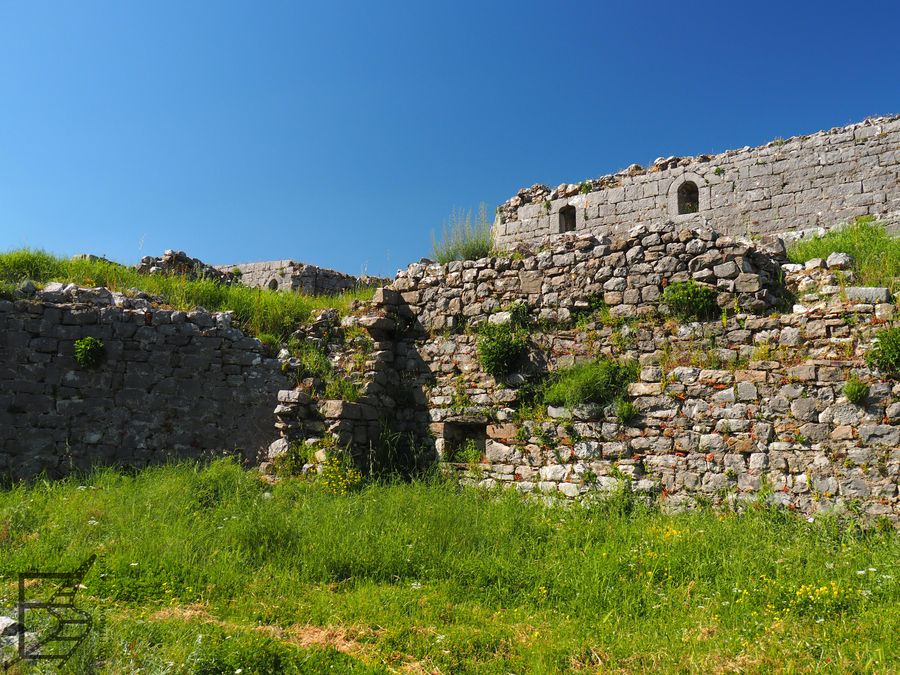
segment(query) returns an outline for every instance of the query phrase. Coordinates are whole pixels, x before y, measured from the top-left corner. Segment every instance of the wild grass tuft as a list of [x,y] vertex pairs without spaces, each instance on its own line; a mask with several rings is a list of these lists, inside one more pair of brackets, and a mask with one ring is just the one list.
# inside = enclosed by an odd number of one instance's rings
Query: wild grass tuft
[[523,497],[513,490],[489,492],[437,481],[371,485],[339,497],[303,480],[286,480],[272,487],[230,462],[220,461],[203,468],[184,463],[125,474],[106,469],[87,476],[0,492],[0,608],[14,603],[16,569],[69,570],[95,552],[100,557],[85,579],[77,601],[94,615],[96,629],[67,672],[355,672],[391,672],[416,662],[425,672],[569,672],[577,669],[622,672],[723,672],[728,670],[806,672],[828,663],[835,672],[897,672],[900,586],[896,573],[900,539],[894,528],[865,528],[853,520],[817,515],[812,522],[785,511],[750,506],[744,515],[707,510],[667,515],[623,493],[605,502],[572,508]]
[[543,397],[546,404],[556,406],[563,405],[570,407],[591,403],[604,405],[612,402],[623,395],[627,389],[628,384],[636,379],[638,372],[638,366],[636,362],[623,363],[612,359],[600,359],[600,360],[584,363],[561,369],[554,373],[546,387]]
[[854,260],[853,268],[856,278],[855,284],[866,286],[888,287],[892,292],[900,290],[900,238],[890,236],[883,225],[877,222],[871,216],[859,217],[849,224],[812,239],[798,241],[789,246],[788,257],[791,262],[802,263],[815,258],[826,259],[831,253],[838,252],[848,253]]
[[100,260],[66,259],[38,250],[21,249],[0,254],[0,283],[14,283],[27,278],[42,283],[54,281],[75,283],[82,286],[104,286],[114,291],[123,292],[134,289],[162,297],[165,303],[177,309],[189,310],[199,306],[211,311],[233,311],[237,324],[254,335],[269,333],[282,341],[301,324],[308,321],[313,311],[334,307],[343,313],[348,313],[354,300],[367,300],[372,297],[373,289],[359,289],[332,296],[314,296],[251,288],[239,285],[223,285],[210,280],[191,281],[179,276],[155,275],[141,275],[133,268]]
[[490,256],[493,248],[490,220],[489,222],[485,204],[481,202],[476,220],[473,226],[471,211],[463,212],[460,208],[453,211],[448,222],[442,228],[442,236],[439,242],[432,231],[433,252],[436,261],[443,264],[453,261],[468,260],[475,260]]

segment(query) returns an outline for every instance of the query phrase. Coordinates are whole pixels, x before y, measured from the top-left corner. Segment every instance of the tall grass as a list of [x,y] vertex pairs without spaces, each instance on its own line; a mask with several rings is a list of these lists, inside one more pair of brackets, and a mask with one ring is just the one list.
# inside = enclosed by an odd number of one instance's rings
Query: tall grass
[[827,258],[831,253],[842,252],[850,254],[854,259],[853,269],[858,285],[886,287],[893,292],[900,290],[900,238],[890,236],[883,225],[874,221],[873,216],[859,217],[853,222],[845,226],[809,240],[801,240],[794,243],[788,248],[788,257],[792,262],[801,263],[814,258]]
[[637,362],[622,363],[612,359],[600,359],[595,361],[578,364],[556,371],[547,384],[542,397],[547,405],[574,407],[583,404],[607,404],[624,395],[629,384],[637,378],[638,370]]
[[[87,477],[0,491],[0,570],[71,568],[92,553],[100,556],[85,581],[84,600],[101,627],[74,672],[151,672],[170,660],[169,672],[193,671],[191,658],[220,665],[206,672],[254,672],[252,640],[274,639],[262,646],[269,659],[337,659],[333,653],[295,653],[291,636],[306,635],[311,624],[353,643],[338,646],[354,655],[345,668],[362,663],[369,669],[417,664],[423,672],[563,672],[584,667],[633,672],[806,671],[826,663],[837,672],[888,672],[898,667],[900,537],[893,529],[863,530],[852,521],[817,517],[813,523],[784,512],[752,508],[744,515],[705,511],[667,516],[624,495],[592,507],[563,507],[521,497],[513,491],[487,492],[439,482],[375,485],[339,498],[297,479],[271,486],[227,461],[202,468],[181,464],[125,475],[108,470]],[[14,579],[0,580],[0,606],[13,602]]]
[[253,334],[271,333],[283,340],[300,324],[307,321],[313,311],[333,307],[344,313],[348,312],[353,301],[371,299],[373,289],[359,289],[332,296],[315,296],[251,288],[238,285],[228,286],[209,280],[192,281],[180,276],[139,274],[135,269],[114,263],[81,259],[66,259],[38,250],[22,249],[0,254],[0,282],[17,282],[26,278],[43,283],[53,281],[70,282],[85,286],[103,286],[118,292],[136,289],[162,297],[167,304],[177,309],[188,310],[199,306],[211,311],[234,311],[236,323]]
[[443,224],[441,241],[437,240],[433,231],[432,236],[433,251],[436,261],[443,264],[453,261],[468,260],[475,260],[490,256],[493,248],[490,220],[489,222],[485,204],[481,202],[475,222],[473,226],[471,211],[464,212],[460,209],[456,209],[452,212],[448,223]]

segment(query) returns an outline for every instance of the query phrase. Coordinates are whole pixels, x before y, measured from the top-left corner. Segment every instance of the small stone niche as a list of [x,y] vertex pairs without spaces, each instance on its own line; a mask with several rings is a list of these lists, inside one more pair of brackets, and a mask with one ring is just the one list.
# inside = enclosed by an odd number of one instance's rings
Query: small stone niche
[[678,187],[677,197],[678,201],[678,214],[681,215],[699,213],[699,190],[697,184],[692,181],[686,181]]
[[574,232],[576,228],[576,207],[569,205],[561,208],[558,213],[558,225],[559,233]]
[[467,419],[454,421],[446,421],[443,425],[443,456],[445,461],[456,462],[462,461],[460,455],[471,440],[483,456],[487,437],[486,429],[487,425],[486,421]]

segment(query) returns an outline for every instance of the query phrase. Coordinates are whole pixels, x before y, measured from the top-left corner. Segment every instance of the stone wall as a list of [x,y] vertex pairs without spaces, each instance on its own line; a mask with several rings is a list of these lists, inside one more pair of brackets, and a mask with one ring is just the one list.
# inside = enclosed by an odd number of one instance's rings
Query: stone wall
[[[487,486],[504,483],[522,490],[577,497],[629,486],[674,507],[764,499],[809,513],[830,507],[858,508],[870,515],[900,519],[897,485],[900,474],[900,385],[864,365],[876,330],[892,324],[895,309],[887,289],[855,288],[847,256],[789,266],[747,242],[716,236],[686,236],[667,226],[636,229],[619,251],[614,244],[580,239],[561,240],[554,249],[519,259],[488,259],[443,265],[412,265],[376,298],[379,310],[411,326],[403,339],[417,358],[391,363],[424,393],[437,451],[448,461],[453,447],[471,439],[483,452],[480,463],[446,465],[464,480]],[[571,411],[547,407],[523,413],[529,387],[559,368],[602,356],[640,362],[640,380],[630,385],[627,398],[637,406],[639,417],[624,425],[610,407],[585,406]],[[643,288],[661,288],[660,271],[653,269],[669,250],[675,274],[705,277],[724,290],[726,316],[708,322],[684,323],[667,318],[658,293],[644,299]],[[524,300],[528,311],[529,353],[507,377],[496,378],[484,372],[477,355],[477,323],[512,319],[504,304]],[[755,314],[768,308],[731,286],[736,280],[729,262],[774,294],[770,280],[777,279],[796,297],[792,313]],[[597,289],[598,275],[602,289],[609,279],[625,280],[624,290],[602,290],[611,311],[591,313],[586,301]],[[852,373],[871,387],[866,401],[849,403],[842,391]],[[640,300],[628,301],[627,289],[641,290]],[[576,324],[567,308],[584,311]],[[687,254],[689,245],[705,247]],[[621,253],[614,265],[606,258]]]
[[504,320],[504,311],[516,301],[525,302],[539,320],[566,322],[574,313],[587,307],[591,300],[603,300],[617,316],[657,311],[665,285],[690,278],[718,289],[720,306],[739,305],[757,312],[776,305],[779,269],[777,262],[785,251],[780,240],[758,245],[721,236],[708,228],[678,229],[672,222],[648,228],[641,225],[616,237],[570,236],[557,240],[553,248],[531,255],[453,262],[446,265],[417,263],[400,272],[391,289],[401,292],[403,301],[425,329],[430,331],[453,330],[499,313],[493,320]]
[[[0,299],[0,481],[26,479],[43,472],[52,477],[97,465],[142,466],[175,457],[198,457],[234,450],[254,461],[276,436],[270,422],[277,392],[287,384],[276,360],[264,357],[260,343],[232,327],[230,313],[185,312],[159,309],[144,299],[131,299],[104,289],[83,289],[51,283],[33,297],[13,302]],[[74,358],[74,341],[87,336],[98,338],[104,343],[105,357],[97,368],[82,368]]]
[[[327,354],[338,377],[356,382],[359,398],[352,401],[330,399],[327,387],[304,373],[300,358],[285,356],[285,371],[296,374],[297,384],[293,389],[279,392],[275,416],[279,438],[269,448],[268,459],[274,461],[294,444],[310,442],[324,448],[346,450],[359,468],[366,473],[377,472],[389,467],[401,473],[409,473],[432,466],[436,459],[422,383],[429,369],[421,360],[414,340],[407,332],[409,321],[398,313],[399,294],[385,289],[376,289],[373,300],[359,316],[347,316],[338,325],[336,312],[325,310],[300,339]],[[316,459],[321,462],[327,454],[323,448]],[[316,462],[308,462],[305,471],[314,470]]]
[[[493,232],[497,247],[508,250],[521,243],[539,244],[567,230],[605,236],[641,224],[650,224],[673,220],[681,226],[709,225],[721,233],[734,236],[794,233],[799,234],[844,223],[859,215],[875,215],[890,224],[900,223],[900,116],[870,119],[854,125],[773,142],[759,148],[744,148],[719,154],[685,158],[660,158],[647,170],[635,164],[624,171],[575,185],[562,185],[554,189],[539,185],[523,190],[499,208]],[[689,181],[696,186],[696,213],[679,214],[679,188]]]
[[[522,491],[536,491],[573,497],[620,488],[626,478],[634,489],[662,499],[667,506],[682,507],[704,502],[746,501],[762,497],[804,512],[857,503],[865,513],[900,518],[897,490],[900,467],[900,386],[867,368],[861,357],[880,321],[875,312],[892,311],[893,306],[837,304],[803,313],[772,317],[735,316],[725,323],[687,326],[646,325],[625,331],[599,326],[532,334],[532,360],[543,362],[549,370],[600,355],[641,360],[640,380],[629,386],[628,397],[640,411],[635,419],[623,425],[612,407],[547,408],[525,422],[516,415],[518,390],[515,377],[499,383],[479,370],[474,336],[434,337],[424,346],[438,374],[430,395],[433,428],[443,453],[449,441],[445,429],[480,424],[484,454],[477,466],[453,465],[463,479],[488,486],[503,482]],[[842,391],[851,372],[871,386],[868,398],[861,404],[849,403]]]
[[239,279],[241,283],[250,287],[299,292],[312,295],[323,295],[334,294],[364,286],[384,285],[388,280],[367,276],[357,277],[333,270],[288,260],[275,261],[259,262],[217,266],[218,271],[230,273],[240,270]]

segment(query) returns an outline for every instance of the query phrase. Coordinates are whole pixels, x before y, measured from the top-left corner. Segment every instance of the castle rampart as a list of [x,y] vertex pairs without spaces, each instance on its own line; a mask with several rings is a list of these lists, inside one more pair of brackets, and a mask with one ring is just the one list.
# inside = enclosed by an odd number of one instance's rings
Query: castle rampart
[[493,231],[497,248],[508,249],[520,243],[539,244],[561,233],[570,232],[604,235],[625,231],[636,225],[673,221],[680,227],[709,226],[727,236],[800,235],[841,224],[859,215],[874,215],[891,225],[900,222],[900,116],[872,118],[857,124],[771,142],[764,146],[686,158],[659,158],[649,169],[634,165],[616,174],[553,189],[539,185],[523,190],[499,207]]

